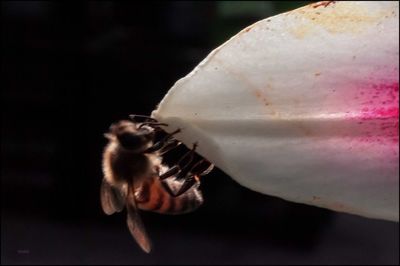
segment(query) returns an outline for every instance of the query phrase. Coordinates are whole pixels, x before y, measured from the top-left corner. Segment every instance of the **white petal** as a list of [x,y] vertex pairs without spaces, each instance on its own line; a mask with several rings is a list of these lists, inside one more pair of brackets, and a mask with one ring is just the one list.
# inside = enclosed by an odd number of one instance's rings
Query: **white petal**
[[199,153],[208,159],[242,185],[259,192],[290,200],[369,217],[399,221],[399,147],[398,110],[399,50],[399,2],[355,2],[333,2],[328,5],[314,4],[261,21],[245,29],[215,50],[189,74],[174,85],[152,115],[160,121],[169,124],[167,130],[171,131],[179,127],[184,130],[176,137],[190,147],[193,142],[199,141]]

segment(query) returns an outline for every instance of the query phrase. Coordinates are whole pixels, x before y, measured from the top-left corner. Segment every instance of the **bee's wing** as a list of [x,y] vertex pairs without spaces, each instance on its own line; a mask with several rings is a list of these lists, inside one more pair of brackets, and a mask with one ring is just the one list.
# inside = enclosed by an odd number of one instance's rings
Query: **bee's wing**
[[151,250],[151,242],[147,234],[139,213],[138,209],[137,209],[135,200],[134,196],[132,192],[128,192],[127,204],[127,225],[131,234],[143,250],[148,254]]
[[108,215],[110,215],[116,212],[119,212],[123,210],[124,206],[124,197],[123,192],[119,189],[112,186],[103,178],[100,191],[101,205],[104,212]]

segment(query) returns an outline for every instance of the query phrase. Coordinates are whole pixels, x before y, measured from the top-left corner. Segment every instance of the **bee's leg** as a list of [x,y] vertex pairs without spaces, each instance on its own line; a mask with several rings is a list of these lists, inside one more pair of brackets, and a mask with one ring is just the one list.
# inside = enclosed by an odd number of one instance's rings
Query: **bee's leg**
[[172,195],[175,197],[177,197],[185,193],[186,192],[196,184],[200,184],[200,180],[199,180],[198,176],[194,175],[190,174],[192,175],[188,175],[176,194]]
[[185,178],[185,179],[180,187],[178,184],[179,191],[175,186],[175,190],[171,189],[170,185],[169,185],[168,181],[164,180],[161,181],[161,183],[166,191],[173,197],[177,197],[183,194],[184,193],[196,184],[200,185],[200,181],[198,177],[199,176],[189,175]]
[[170,177],[175,175],[181,171],[180,167],[177,165],[174,166],[169,169],[169,170],[164,173],[160,175],[159,176],[160,179],[163,180]]
[[194,144],[193,142],[193,146],[191,150],[187,152],[184,156],[181,157],[177,163],[179,165],[183,164],[184,160],[186,160],[186,158],[189,158],[189,161],[185,162],[185,165],[189,164],[193,159],[193,156],[198,145],[196,141]]
[[160,181],[162,186],[163,186],[164,189],[170,196],[175,197],[175,193],[174,192],[167,181]]
[[213,169],[214,165],[205,159],[202,159],[202,160],[196,163],[190,170],[190,175],[187,176],[189,177],[186,177],[184,182],[177,193],[175,195],[176,197],[181,195],[190,189],[193,185],[198,184],[200,184],[200,180],[199,176],[203,176],[207,174]]
[[176,176],[175,179],[177,180],[181,180],[185,178],[189,173],[191,169],[190,166],[190,165],[193,160],[194,154],[197,147],[197,143],[193,143],[193,148],[188,152],[178,161],[177,166],[179,167],[179,171]]
[[161,180],[163,180],[169,177],[177,175],[177,174],[181,176],[183,171],[187,172],[183,175],[183,177],[187,175],[187,174],[190,170],[189,166],[193,159],[193,155],[195,150],[197,146],[196,142],[193,146],[192,150],[188,151],[177,163],[177,164],[172,167],[167,171],[161,175],[159,176]]
[[183,143],[181,143],[181,142],[175,139],[172,139],[165,144],[167,145],[164,145],[164,147],[160,149],[159,154],[162,155],[163,155],[168,152],[176,148]]
[[193,156],[196,148],[197,147],[197,143],[196,142],[193,146],[192,150],[188,152],[179,160],[177,164],[172,167],[166,172],[159,176],[161,182],[165,189],[170,195],[175,197],[177,195],[171,191],[173,190],[171,189],[166,181],[162,181],[170,177],[174,176],[176,180],[179,179],[185,178],[189,173],[191,169],[190,165],[193,160]]
[[214,166],[212,163],[205,159],[202,159],[193,166],[190,172],[194,175],[201,176],[207,175],[209,173],[213,170]]
[[[144,151],[146,153],[152,153],[160,150],[164,148],[174,142],[173,135],[174,135],[180,132],[180,129],[177,129],[177,130],[169,134],[162,139],[151,146],[151,147]],[[179,144],[176,146],[177,147]]]

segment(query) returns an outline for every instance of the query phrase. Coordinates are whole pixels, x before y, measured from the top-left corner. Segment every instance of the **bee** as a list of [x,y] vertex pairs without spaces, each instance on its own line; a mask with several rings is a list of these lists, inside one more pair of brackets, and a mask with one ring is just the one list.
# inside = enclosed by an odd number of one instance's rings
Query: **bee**
[[[139,210],[143,210],[165,214],[182,214],[194,211],[204,202],[200,188],[200,177],[212,171],[213,165],[204,159],[192,164],[194,154],[197,144],[189,151],[171,168],[162,163],[162,155],[182,144],[172,137],[180,131],[179,129],[169,134],[155,143],[155,134],[163,129],[159,126],[168,126],[151,118],[145,117],[146,121],[140,123],[136,121],[122,120],[111,125],[109,131],[105,136],[109,141],[103,152],[102,165],[104,175],[100,190],[100,198],[103,211],[108,215],[120,212],[126,207],[127,213],[127,226],[132,236],[143,250],[147,253],[151,251],[152,245],[141,219]],[[131,116],[132,120],[142,116]]]

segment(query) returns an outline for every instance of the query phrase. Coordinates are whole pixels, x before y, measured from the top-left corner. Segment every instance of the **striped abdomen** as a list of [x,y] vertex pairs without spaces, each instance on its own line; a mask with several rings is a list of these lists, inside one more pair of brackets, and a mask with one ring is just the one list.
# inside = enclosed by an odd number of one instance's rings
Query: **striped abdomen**
[[[196,185],[183,194],[178,197],[171,196],[163,187],[157,176],[143,182],[139,188],[135,191],[135,195],[138,208],[143,210],[166,214],[181,214],[193,211],[199,207],[203,202],[203,198],[201,192]],[[179,188],[182,182],[167,179],[166,181],[172,189]]]

